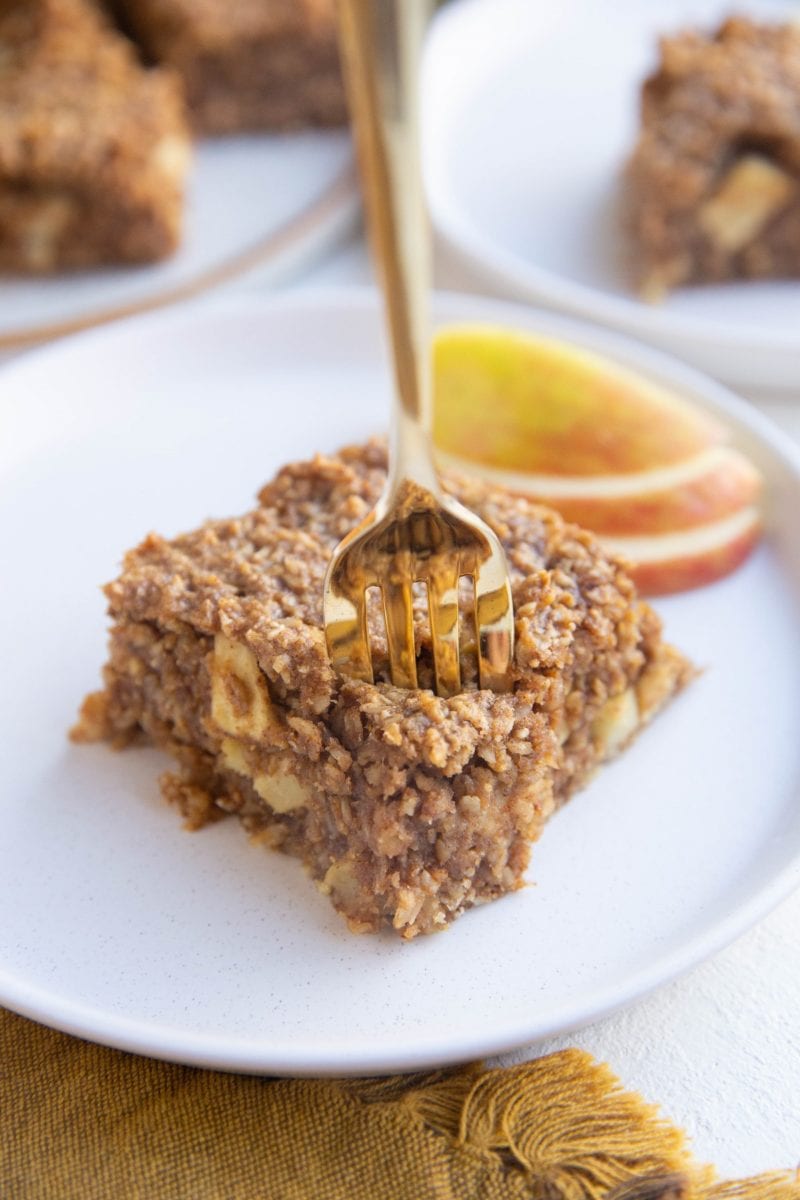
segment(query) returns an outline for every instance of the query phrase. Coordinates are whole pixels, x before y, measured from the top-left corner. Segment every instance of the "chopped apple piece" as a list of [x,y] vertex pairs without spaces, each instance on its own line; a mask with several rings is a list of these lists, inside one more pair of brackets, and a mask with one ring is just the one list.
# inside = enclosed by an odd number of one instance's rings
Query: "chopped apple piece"
[[605,758],[611,757],[621,750],[639,726],[639,713],[636,695],[633,687],[628,689],[608,699],[592,725],[592,736]]
[[211,703],[211,720],[225,733],[258,741],[264,738],[275,726],[277,719],[273,712],[266,681],[253,652],[242,643],[236,642],[222,634],[218,634],[215,639],[211,667],[212,684]]
[[728,253],[736,253],[756,238],[766,224],[783,209],[795,190],[794,179],[769,159],[757,154],[749,154],[742,157],[728,170],[715,194],[701,208],[698,219],[700,226],[709,238]]
[[249,779],[258,795],[267,802],[275,812],[284,813],[307,806],[309,799],[308,789],[294,775],[284,770],[276,769],[270,772],[253,770],[244,745],[231,738],[224,738],[220,749],[222,760],[229,769]]

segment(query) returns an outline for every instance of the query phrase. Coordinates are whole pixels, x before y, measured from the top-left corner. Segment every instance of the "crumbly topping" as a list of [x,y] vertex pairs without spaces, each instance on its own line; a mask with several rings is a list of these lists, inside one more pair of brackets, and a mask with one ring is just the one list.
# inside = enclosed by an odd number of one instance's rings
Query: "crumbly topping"
[[[208,522],[197,530],[168,541],[154,534],[126,556],[122,578],[107,588],[112,616],[125,613],[137,621],[186,622],[210,635],[220,632],[248,640],[281,700],[288,704],[306,705],[312,692],[330,698],[338,685],[328,663],[322,627],[323,580],[332,551],[340,539],[371,510],[383,487],[387,452],[378,441],[286,467],[259,494],[259,507],[242,517]],[[514,595],[517,641],[515,660],[516,690],[544,696],[553,687],[552,676],[570,663],[578,670],[608,651],[608,680],[641,661],[641,619],[644,610],[622,565],[601,551],[593,536],[563,522],[555,513],[518,496],[450,475],[446,486],[495,530],[506,550]],[[429,681],[431,657],[424,597],[415,598],[415,624],[422,682]],[[377,612],[371,613],[371,631],[379,677],[386,646]]]

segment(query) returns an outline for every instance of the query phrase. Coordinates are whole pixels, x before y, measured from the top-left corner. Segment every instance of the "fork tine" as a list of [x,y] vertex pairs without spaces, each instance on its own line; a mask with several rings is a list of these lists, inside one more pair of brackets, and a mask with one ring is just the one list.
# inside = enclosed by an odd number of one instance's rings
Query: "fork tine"
[[492,557],[475,572],[475,615],[478,650],[479,681],[481,688],[499,692],[509,691],[511,684],[510,669],[514,640],[514,616],[510,582],[501,565]]
[[412,592],[410,579],[403,579],[402,581],[388,580],[381,584],[390,664],[393,685],[397,687],[413,689],[417,688],[417,677],[413,619]]
[[427,582],[429,618],[434,659],[435,689],[438,695],[446,697],[457,694],[461,687],[459,652],[459,616],[458,593],[459,574],[458,567],[448,563],[448,568],[431,572]]
[[324,592],[324,624],[329,657],[334,670],[369,683],[374,680],[368,634],[366,594],[362,587],[346,588],[342,571],[335,571]]

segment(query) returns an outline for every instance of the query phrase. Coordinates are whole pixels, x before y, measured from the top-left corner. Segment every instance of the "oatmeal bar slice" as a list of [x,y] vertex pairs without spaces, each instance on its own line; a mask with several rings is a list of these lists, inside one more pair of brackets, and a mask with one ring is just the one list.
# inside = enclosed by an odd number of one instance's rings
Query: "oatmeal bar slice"
[[239,0],[233,5],[221,0],[116,0],[117,9],[154,60],[171,65],[184,80],[194,127],[202,133],[220,134],[251,130],[284,130],[313,126],[339,126],[346,121],[344,92],[339,68],[333,0]]
[[642,130],[626,172],[625,221],[631,238],[631,255],[637,283],[646,298],[659,299],[672,288],[686,284],[734,279],[800,276],[800,25],[759,25],[745,18],[728,19],[711,37],[687,30],[662,41],[659,69],[645,82],[642,98]]
[[236,813],[248,829],[269,844],[299,857],[354,930],[376,930],[386,923],[406,938],[443,927],[464,909],[521,887],[532,843],[549,815],[607,758],[619,751],[691,674],[687,662],[661,640],[658,618],[638,597],[624,569],[587,533],[529,501],[472,481],[448,476],[448,487],[495,528],[508,553],[518,626],[513,691],[505,696],[475,689],[475,667],[463,693],[447,700],[434,696],[424,597],[415,611],[421,690],[399,690],[385,681],[385,642],[375,621],[377,683],[339,679],[329,666],[321,623],[323,576],[334,545],[373,505],[384,483],[386,458],[382,444],[370,444],[286,467],[260,492],[258,508],[238,519],[212,521],[170,542],[152,534],[126,557],[121,577],[106,588],[113,623],[104,690],[87,698],[75,736],[80,740],[108,739],[121,746],[140,733],[175,757],[179,769],[163,777],[162,788],[195,826],[222,812]]
[[131,45],[111,27],[92,0],[8,0],[0,5],[0,270],[36,273],[114,263],[142,263],[161,259],[175,250],[181,231],[183,185],[189,161],[189,138],[178,81],[169,71],[142,68]]

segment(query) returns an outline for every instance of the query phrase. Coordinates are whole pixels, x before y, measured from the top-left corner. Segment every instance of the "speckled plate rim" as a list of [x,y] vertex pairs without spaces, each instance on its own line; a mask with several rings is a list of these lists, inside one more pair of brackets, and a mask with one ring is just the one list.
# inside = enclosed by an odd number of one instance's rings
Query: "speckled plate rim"
[[[108,1046],[164,1060],[232,1072],[300,1076],[345,1076],[425,1069],[503,1053],[557,1034],[569,1033],[633,1003],[717,953],[760,920],[800,886],[800,840],[790,860],[764,882],[755,884],[724,916],[699,921],[699,931],[643,969],[629,973],[624,980],[591,990],[591,998],[544,1013],[539,1019],[465,1036],[445,1046],[421,1035],[399,1048],[369,1047],[359,1053],[332,1043],[303,1050],[282,1041],[246,1040],[191,1033],[157,1021],[139,1021],[113,1015],[89,1005],[67,1002],[47,989],[31,985],[0,967],[0,1002],[11,1010],[54,1028]],[[778,462],[800,488],[800,450],[765,417],[726,388],[664,354],[639,345],[618,334],[588,326],[576,320],[504,301],[444,293],[437,295],[433,313],[437,323],[472,321],[507,325],[573,341],[654,380],[676,388],[709,411],[721,416]],[[0,368],[0,383],[42,361],[68,369],[71,357],[91,353],[94,345],[125,343],[129,327],[138,336],[150,327],[159,333],[225,314],[253,314],[257,309],[267,320],[271,310],[292,310],[299,314],[348,310],[355,315],[375,312],[377,297],[371,288],[328,288],[302,290],[271,297],[224,297],[198,310],[151,314],[118,324],[113,330],[91,330],[65,342],[53,344]]]

